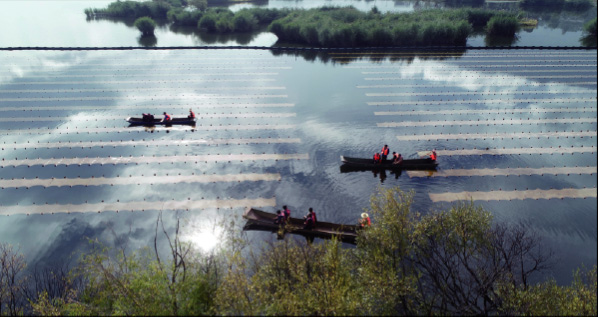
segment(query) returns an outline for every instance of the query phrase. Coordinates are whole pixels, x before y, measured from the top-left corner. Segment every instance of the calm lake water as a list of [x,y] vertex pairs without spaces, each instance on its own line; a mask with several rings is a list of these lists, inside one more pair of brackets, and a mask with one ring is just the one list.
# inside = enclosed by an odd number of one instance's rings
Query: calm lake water
[[[313,206],[321,220],[353,224],[377,188],[399,186],[416,194],[414,209],[424,213],[449,207],[459,195],[469,195],[494,214],[497,221],[524,225],[537,232],[556,255],[553,274],[561,284],[570,282],[573,268],[596,263],[597,219],[596,196],[596,51],[530,51],[400,52],[299,54],[264,50],[182,50],[178,51],[72,51],[58,52],[0,51],[0,241],[19,245],[31,265],[56,263],[88,248],[87,238],[96,238],[111,246],[144,247],[152,244],[158,210],[162,210],[170,229],[178,216],[185,220],[184,237],[207,251],[216,243],[217,220],[240,216],[246,205],[272,211],[287,203],[298,217]],[[375,174],[371,172],[341,173],[340,155],[369,157],[384,144],[408,157],[416,157],[418,151],[439,149],[439,170],[435,173]],[[120,23],[103,22],[81,23],[82,34],[101,33],[103,38],[70,38],[52,46],[134,45],[136,32]],[[124,118],[146,112],[186,115],[190,107],[200,116],[198,126],[148,129],[127,126]],[[164,30],[158,37],[159,45],[185,45],[181,35]],[[48,36],[32,35],[25,46],[51,45]],[[273,238],[271,234],[254,232],[248,235],[257,242]],[[65,26],[48,27],[39,33],[58,34]],[[102,32],[89,30],[100,25],[114,27]],[[172,36],[171,44],[162,43],[167,33]],[[10,43],[24,40],[11,34]],[[72,6],[90,6],[64,1]],[[465,152],[481,148],[481,153]]]

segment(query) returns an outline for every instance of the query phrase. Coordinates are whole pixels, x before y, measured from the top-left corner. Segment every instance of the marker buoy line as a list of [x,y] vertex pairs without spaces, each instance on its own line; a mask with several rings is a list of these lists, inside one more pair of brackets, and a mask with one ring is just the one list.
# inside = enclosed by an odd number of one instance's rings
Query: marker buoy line
[[[569,154],[578,153],[582,154],[587,153],[597,153],[597,146],[572,146],[570,147],[556,146],[551,147],[507,148],[489,148],[475,149],[437,150],[437,154],[441,156],[445,156],[449,157],[454,156],[473,156],[490,155],[494,156],[501,155],[544,154]],[[428,155],[430,151],[423,151],[417,155],[423,156]]]
[[53,158],[23,159],[7,159],[3,158],[0,162],[0,167],[19,166],[34,166],[39,165],[43,166],[74,165],[88,165],[97,164],[101,165],[112,164],[114,165],[119,164],[181,163],[197,163],[240,161],[240,162],[262,160],[305,160],[309,159],[309,154],[235,154],[223,155],[217,154],[215,155],[196,155],[174,156],[149,156],[109,157],[81,158]]
[[1,150],[18,149],[57,148],[55,149],[76,148],[109,147],[140,146],[181,146],[218,145],[229,145],[252,144],[291,144],[302,143],[300,138],[253,138],[209,139],[196,139],[174,140],[170,139],[146,140],[112,141],[82,141],[30,143],[24,143],[6,144],[6,142],[0,145]]
[[[572,82],[552,82],[548,83],[528,82],[521,80],[515,80],[513,81],[509,81],[491,84],[494,88],[515,86],[520,87],[542,87],[559,86],[582,85],[597,85],[598,82],[594,81]],[[396,88],[448,88],[452,87],[457,88],[462,88],[464,84],[444,84],[440,85],[420,84],[398,84],[394,85],[360,85],[355,88],[362,89]],[[469,88],[474,87],[488,88],[488,84],[482,84],[468,83],[464,85]]]
[[561,174],[569,176],[571,174],[584,174],[591,175],[596,174],[598,170],[596,166],[592,166],[590,167],[555,167],[533,168],[491,168],[469,169],[445,169],[431,173],[428,171],[407,171],[407,175],[411,178],[434,177],[465,177],[478,176],[482,177],[487,176],[515,176],[548,175],[559,175]]
[[470,201],[472,200],[477,201],[510,200],[537,199],[559,199],[570,198],[574,199],[587,198],[597,198],[597,188],[585,188],[581,189],[571,188],[566,188],[564,189],[554,189],[544,190],[540,189],[532,190],[521,190],[507,191],[497,190],[485,192],[475,191],[477,192],[469,192],[465,191],[461,192],[433,193],[429,193],[430,199],[434,202],[451,202],[463,200]]
[[[454,75],[441,77],[437,76],[431,76],[421,80],[442,80],[444,81],[456,79],[467,79],[471,78],[480,79],[507,79],[512,80],[521,79],[522,77],[512,76],[508,76],[508,74],[501,74],[503,75],[489,76],[474,76],[476,75],[456,76]],[[597,78],[597,75],[561,75],[557,76],[537,75],[525,75],[523,78],[528,79],[562,79],[571,78],[575,79],[588,78]],[[374,78],[364,78],[364,80],[369,81],[403,81],[407,78],[401,77],[376,77]],[[415,80],[415,78],[411,78],[409,79]]]
[[196,210],[220,208],[276,207],[276,200],[274,196],[273,198],[237,199],[222,199],[182,200],[178,201],[174,200],[143,201],[123,202],[110,202],[75,204],[54,204],[26,205],[0,206],[0,215],[19,215],[66,213],[97,213],[109,211],[134,211],[165,210],[169,211],[182,210]]
[[[0,89],[0,93],[63,93],[68,94],[94,92],[113,93],[126,92],[149,91],[157,92],[160,91],[166,91],[164,92],[182,90],[189,91],[189,87],[173,87],[163,88],[165,87],[157,88],[159,87],[143,88],[138,87],[134,88],[125,88],[105,89],[101,88],[89,89],[34,89],[18,90]],[[198,92],[210,90],[284,90],[287,88],[283,86],[239,86],[235,87],[216,87],[194,88],[190,90],[193,92]]]
[[506,114],[527,113],[531,114],[554,113],[590,113],[597,112],[598,107],[584,107],[574,108],[570,107],[558,108],[542,108],[532,107],[530,108],[509,108],[491,109],[477,110],[459,109],[437,110],[416,110],[394,111],[384,111],[374,112],[374,115],[379,116],[405,116],[428,115],[466,115],[464,116],[475,114]]
[[[134,84],[145,85],[154,84],[158,85],[167,84],[190,84],[211,82],[215,83],[230,82],[255,82],[257,78],[249,78],[247,79],[191,79],[153,80],[136,80],[106,81],[102,80],[98,81],[59,81],[55,80],[38,82],[34,81],[24,81],[3,83],[3,85],[80,85],[103,84]],[[259,82],[277,81],[274,78],[259,78]],[[42,78],[46,76],[38,76]]]
[[476,99],[464,100],[466,99],[458,100],[448,100],[412,101],[400,101],[378,102],[367,102],[367,105],[377,106],[398,105],[432,105],[455,104],[499,104],[522,103],[555,103],[553,104],[562,103],[596,103],[597,98],[561,98],[539,99],[505,99]]
[[172,96],[166,95],[140,96],[130,97],[132,96],[98,97],[61,97],[29,98],[31,97],[23,98],[0,98],[0,102],[37,102],[60,101],[98,101],[121,100],[170,100],[168,101],[177,100],[187,100],[210,99],[252,99],[275,98],[287,98],[289,95],[275,95],[265,94],[243,95],[231,95],[209,94],[202,94],[198,95],[188,95],[190,96],[176,95]]
[[590,137],[591,138],[596,137],[597,131],[583,131],[577,132],[573,131],[569,132],[568,131],[558,132],[544,132],[534,133],[530,132],[506,133],[471,133],[449,134],[430,134],[408,135],[396,136],[399,141],[429,140],[427,141],[436,140],[455,140],[462,139],[460,140],[477,139],[500,139],[547,138],[553,137],[560,138]]
[[281,176],[277,173],[268,173],[264,174],[250,173],[245,174],[220,174],[204,175],[148,176],[137,176],[129,175],[129,177],[111,177],[69,178],[58,178],[42,179],[38,178],[32,179],[0,179],[0,189],[11,188],[27,188],[39,186],[46,188],[51,187],[95,186],[110,185],[149,185],[168,184],[191,183],[242,182],[253,181],[251,182],[264,181],[281,181]]
[[95,106],[89,105],[63,106],[44,106],[28,107],[24,106],[20,107],[0,107],[0,112],[5,111],[50,111],[57,110],[55,111],[70,110],[105,110],[103,109],[116,110],[143,109],[163,109],[167,108],[172,109],[184,109],[186,110],[190,108],[197,109],[246,108],[266,108],[289,107],[294,107],[295,103],[224,103],[220,104],[216,103],[211,103],[209,104],[190,104],[168,105],[125,105],[111,106],[107,105],[105,106],[99,105]]
[[456,120],[452,121],[448,120],[440,121],[425,121],[415,122],[411,121],[391,122],[387,122],[377,123],[377,127],[415,127],[432,126],[436,127],[441,126],[461,126],[465,125],[469,126],[490,125],[516,125],[539,124],[551,124],[574,123],[594,123],[598,122],[598,118],[594,117],[592,118],[585,118],[541,119],[527,119],[511,118],[506,120],[503,118],[502,120],[496,119],[489,120],[489,119],[473,121],[475,120]]
[[[43,122],[47,121],[51,122],[56,121],[73,121],[77,122],[84,121],[106,121],[123,120],[125,116],[121,115],[120,116],[114,115],[95,115],[93,116],[74,116],[66,118],[64,116],[60,117],[20,117],[12,118],[8,117],[0,118],[0,122]],[[211,119],[220,118],[224,119],[231,118],[235,119],[238,118],[284,118],[295,117],[297,113],[267,113],[233,113],[227,114],[225,113],[215,114],[195,115],[199,120],[204,119]]]
[[[115,132],[120,133],[133,133],[146,132],[134,127],[108,127],[100,128],[68,127],[66,128],[53,128],[13,129],[15,130],[8,129],[0,130],[0,135],[29,134],[68,134],[111,133]],[[154,128],[149,131],[212,131],[251,130],[278,130],[293,129],[297,126],[286,124],[271,124],[237,125],[230,124],[226,125],[200,125],[183,127],[179,126]]]
[[556,91],[520,90],[503,91],[493,92],[441,92],[435,92],[421,93],[417,92],[399,93],[366,93],[365,95],[369,97],[382,97],[405,96],[455,96],[470,95],[475,96],[479,95],[482,96],[486,95],[490,96],[495,95],[503,95],[510,96],[520,94],[539,94],[550,95],[555,94],[559,95],[574,94],[578,95],[581,94],[587,94],[596,95],[597,90],[592,90],[588,89],[586,90]]

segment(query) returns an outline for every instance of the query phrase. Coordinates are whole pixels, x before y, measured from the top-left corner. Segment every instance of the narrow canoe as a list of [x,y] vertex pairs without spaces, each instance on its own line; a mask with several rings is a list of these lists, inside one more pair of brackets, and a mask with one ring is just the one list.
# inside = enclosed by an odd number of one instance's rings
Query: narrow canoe
[[[343,242],[354,244],[356,243],[358,225],[352,225],[337,224],[318,221],[316,225],[313,229],[303,229],[304,222],[303,219],[294,218],[290,218],[287,224],[284,228],[284,232],[301,235],[310,240],[314,238],[330,239],[335,236]],[[243,230],[256,230],[277,233],[281,228],[280,224],[273,223],[276,218],[276,214],[267,212],[252,208],[248,208],[243,215],[247,222]]]
[[341,161],[345,164],[342,166],[346,168],[363,169],[381,169],[404,170],[435,170],[438,164],[436,161],[432,161],[430,158],[418,159],[404,159],[402,164],[393,164],[392,160],[388,160],[379,164],[374,164],[373,159],[355,158],[351,157],[341,156]]
[[144,125],[148,126],[163,125],[195,125],[196,121],[196,118],[191,119],[186,117],[178,118],[173,118],[172,120],[163,122],[161,118],[156,118],[152,121],[143,121],[143,119],[138,117],[129,117],[125,119],[125,120],[132,125]]

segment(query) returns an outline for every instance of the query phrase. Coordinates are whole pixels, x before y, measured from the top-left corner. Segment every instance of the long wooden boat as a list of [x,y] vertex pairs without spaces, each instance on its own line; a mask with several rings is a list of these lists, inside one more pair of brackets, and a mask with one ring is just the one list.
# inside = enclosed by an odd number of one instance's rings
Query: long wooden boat
[[403,170],[435,170],[438,164],[437,162],[430,159],[431,158],[417,159],[404,159],[402,164],[393,164],[392,160],[388,160],[379,164],[375,164],[372,159],[356,158],[351,157],[341,156],[341,160],[344,164],[340,167],[347,169],[364,170],[380,169]]
[[147,126],[164,125],[168,126],[173,125],[196,125],[196,118],[191,119],[186,117],[176,118],[173,117],[172,120],[162,122],[162,118],[156,118],[151,121],[144,121],[143,118],[135,117],[129,117],[125,119],[131,125],[143,125]]
[[354,244],[356,243],[358,225],[353,225],[337,224],[326,222],[322,222],[318,221],[313,229],[303,229],[304,223],[303,219],[294,218],[290,218],[286,225],[282,226],[274,222],[276,218],[276,214],[267,212],[251,208],[247,208],[243,215],[247,222],[243,229],[246,230],[253,230],[266,231],[276,233],[284,233],[289,233],[301,235],[310,240],[314,238],[330,239],[336,237],[343,242]]

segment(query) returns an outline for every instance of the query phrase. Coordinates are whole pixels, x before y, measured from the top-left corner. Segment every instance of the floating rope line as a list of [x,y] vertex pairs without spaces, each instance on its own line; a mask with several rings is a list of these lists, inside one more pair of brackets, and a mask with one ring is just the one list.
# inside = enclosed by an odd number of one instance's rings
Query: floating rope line
[[[216,62],[167,62],[162,60],[152,59],[139,59],[135,58],[135,62],[144,61],[159,62],[161,66],[166,66],[168,65],[173,66],[174,69],[184,67],[189,67],[199,65],[222,65],[222,61]],[[99,66],[108,67],[119,67],[123,65],[122,63],[118,64],[88,63],[82,63],[68,64],[69,70],[75,67]],[[252,64],[265,64],[269,65],[274,64],[285,64],[285,61],[276,61],[271,58],[270,59],[264,58],[247,58],[243,60],[252,60]],[[150,63],[143,64],[139,63],[126,63],[127,67],[137,67],[151,68],[157,65]],[[27,67],[32,65],[30,64],[13,64],[15,63],[3,65],[8,68],[13,67]],[[225,59],[226,60],[226,65],[233,65],[238,64],[247,65],[247,61],[239,62],[231,62],[226,58],[220,58],[220,60]],[[49,68],[63,68],[63,65],[42,64],[38,67]],[[177,59],[177,61],[196,61],[197,59]],[[201,57],[201,59],[209,59],[216,60],[213,58],[207,58]],[[31,62],[37,62],[37,60],[31,60]],[[104,70],[106,69],[98,68],[98,70]],[[86,69],[90,71],[95,69]]]
[[[27,134],[68,134],[101,133],[110,133],[114,132],[123,133],[141,132],[146,131],[130,127],[108,127],[100,128],[68,127],[64,128],[51,128],[17,129],[13,130],[9,129],[4,130],[0,130],[0,135]],[[156,130],[185,131],[190,131],[194,130],[201,131],[216,131],[253,130],[275,130],[294,129],[295,125],[282,124],[278,125],[270,124],[240,125],[223,125],[205,125],[187,126],[183,127],[179,126],[175,127],[152,127],[147,129],[151,131]]]
[[243,95],[231,95],[209,94],[203,94],[199,95],[186,96],[184,95],[164,96],[157,95],[151,96],[137,96],[133,97],[129,96],[103,97],[62,97],[18,98],[0,98],[0,102],[36,102],[59,101],[98,101],[123,100],[170,100],[174,99],[181,100],[214,99],[247,99],[278,98],[287,98],[289,95],[271,95],[265,94]]
[[[156,68],[152,65],[148,65],[137,68],[108,68],[113,65],[105,65],[105,68],[86,68],[82,67],[72,68],[74,67],[55,69],[47,69],[43,65],[41,69],[35,69],[35,73],[52,73],[57,72],[61,73],[84,72],[111,72],[118,73],[138,71],[145,71],[150,70],[154,74],[159,74],[162,72],[171,72],[174,70],[180,70],[197,71],[221,69],[222,70],[238,70],[261,69],[275,69],[280,70],[293,69],[289,66],[264,66],[242,67],[198,67],[184,66],[178,67],[174,66],[166,68]],[[0,74],[8,72],[9,73],[13,73],[13,71],[9,69],[2,71],[0,68]]]
[[72,204],[56,204],[30,205],[0,206],[0,215],[18,215],[68,213],[81,213],[113,211],[138,211],[161,210],[196,210],[218,208],[235,208],[258,207],[274,207],[276,204],[276,198],[258,198],[254,199],[237,199],[191,200],[173,201],[175,200],[153,202],[149,201],[98,203]]
[[403,116],[426,115],[457,115],[480,114],[504,114],[527,113],[531,114],[540,113],[586,113],[597,112],[597,107],[587,107],[571,108],[567,107],[563,108],[533,108],[510,108],[494,109],[474,110],[462,109],[440,110],[422,110],[400,111],[388,111],[374,112],[375,115],[380,116]]
[[[54,80],[50,81],[19,81],[2,83],[2,85],[77,85],[100,84],[141,84],[145,85],[150,84],[162,84],[185,83],[193,84],[194,83],[204,83],[208,82],[212,83],[231,82],[252,82],[256,81],[256,78],[249,78],[247,79],[195,79],[175,80],[177,79],[169,80],[148,80],[144,79],[142,80],[120,81],[58,81]],[[271,78],[259,78],[259,82],[274,81],[277,79]]]
[[[275,74],[279,73],[230,73],[223,72],[217,73],[204,73],[200,72],[192,73],[159,73],[147,72],[149,73],[133,73],[121,74],[117,73],[107,74],[66,74],[62,73],[58,74],[45,75],[33,74],[27,74],[26,78],[79,78],[114,77],[139,77],[174,76],[178,77],[185,76],[252,76],[257,76]],[[291,68],[277,67],[271,67],[267,69],[277,69],[282,70]],[[253,68],[238,68],[230,68],[231,70],[250,69]]]
[[[356,88],[361,89],[393,88],[445,88],[454,87],[463,88],[463,86],[470,87],[488,87],[488,84],[480,84],[468,83],[464,85],[462,84],[446,84],[440,85],[418,84],[409,84],[387,85],[364,85],[356,86]],[[541,83],[535,82],[523,83],[515,81],[506,82],[494,83],[493,82],[492,87],[509,87],[513,86],[522,87],[541,87],[546,86],[579,85],[597,85],[598,82],[594,81],[578,82],[557,82]]]
[[397,122],[389,122],[377,123],[377,127],[403,127],[442,126],[460,126],[467,125],[472,126],[487,125],[485,126],[494,125],[514,125],[537,124],[549,124],[572,123],[594,123],[598,122],[598,120],[595,116],[594,118],[583,118],[539,119],[517,119],[499,120],[495,119],[489,120],[489,119],[473,121],[474,120],[446,121],[448,120],[440,121],[429,121],[411,122],[407,121]]
[[237,154],[221,155],[217,154],[215,155],[198,155],[164,156],[111,157],[79,158],[60,158],[16,159],[12,160],[3,158],[0,162],[0,167],[17,166],[33,166],[37,165],[46,166],[51,165],[55,166],[62,165],[87,165],[98,164],[102,165],[107,164],[125,164],[176,163],[192,163],[225,162],[238,161],[242,162],[246,161],[267,160],[305,160],[309,159],[308,154]]
[[545,132],[533,133],[529,132],[505,133],[478,133],[446,134],[437,134],[409,135],[397,136],[398,141],[430,140],[448,140],[450,139],[455,140],[462,139],[460,140],[477,139],[503,139],[542,138],[547,138],[554,137],[558,138],[581,137],[595,137],[597,132],[598,131],[579,131],[581,132],[570,131],[572,132],[564,131],[562,132]]
[[[561,73],[567,73],[572,72],[576,73],[585,72],[590,72],[594,73],[598,71],[590,69],[586,69],[578,70],[580,69],[571,70],[567,70],[553,69],[551,70],[504,70],[504,71],[510,73],[552,73],[556,72]],[[397,75],[416,74],[422,74],[422,71],[394,71],[366,72],[362,72],[362,74],[367,75],[393,74]],[[501,72],[503,70],[489,69],[477,69],[473,72]],[[453,72],[457,69],[439,69],[441,70],[434,69],[435,72],[446,72],[448,73]],[[468,70],[462,69],[466,72]]]
[[301,139],[297,138],[239,138],[237,139],[210,139],[188,140],[179,140],[163,139],[120,141],[75,141],[63,142],[31,143],[22,143],[6,144],[0,145],[1,150],[10,149],[25,149],[52,148],[61,149],[101,147],[142,146],[158,146],[162,147],[177,146],[202,145],[229,145],[252,144],[284,144],[301,143]]
[[193,183],[202,183],[260,181],[281,181],[281,176],[277,173],[271,173],[267,174],[231,174],[225,175],[219,174],[207,175],[203,174],[195,175],[186,175],[139,176],[107,177],[75,178],[27,179],[0,179],[0,188],[28,188],[38,186],[47,188],[50,187],[94,186],[109,185],[147,185]]
[[419,92],[397,93],[366,93],[365,95],[369,97],[383,97],[406,96],[456,96],[469,95],[474,96],[478,95],[482,96],[486,95],[490,96],[495,95],[503,96],[501,95],[508,95],[506,96],[521,94],[521,95],[528,94],[544,94],[548,95],[553,94],[592,94],[596,95],[597,89],[587,89],[585,90],[557,91],[542,91],[536,90],[522,91],[516,90],[510,91],[488,92],[435,92],[425,93]]
[[449,100],[415,101],[402,101],[380,102],[367,102],[368,105],[377,106],[400,105],[431,105],[454,104],[470,104],[474,103],[485,104],[496,103],[500,104],[523,103],[562,103],[591,102],[595,103],[598,98],[558,98],[538,99],[533,98],[529,99],[491,99]]
[[[437,80],[460,79],[465,79],[469,78],[480,79],[509,79],[511,80],[519,78],[532,79],[530,78],[539,79],[562,79],[571,78],[575,79],[588,78],[596,78],[598,75],[562,75],[556,76],[534,75],[526,75],[522,77],[510,76],[509,77],[507,73],[495,76],[477,76],[473,75],[469,76],[460,76],[448,75],[444,77],[435,76],[423,78],[426,80]],[[364,78],[364,80],[373,81],[383,81],[406,80],[402,77],[387,77],[385,78]]]
[[[73,93],[96,92],[118,93],[123,92],[151,91],[155,92],[160,91],[169,91],[184,90],[188,91],[190,87],[180,87],[158,88],[153,87],[151,88],[140,88],[123,88],[111,89],[107,88],[87,89],[79,89],[75,90],[71,89],[40,89],[18,90],[0,90],[0,93]],[[242,87],[214,87],[192,88],[192,91],[217,90],[284,90],[287,88],[283,86],[248,86]]]
[[[377,55],[404,56],[402,55],[417,57],[421,56],[430,57],[449,57],[451,56],[463,58],[487,58],[506,57],[504,58],[513,57],[532,57],[536,58],[540,56],[535,52],[526,53],[524,52],[517,52],[512,55],[511,54],[505,55],[497,55],[495,52],[491,53],[487,53],[467,51],[466,55],[463,53],[445,52],[447,53],[439,52],[427,52],[423,51],[421,52],[366,52],[352,53],[330,52],[327,54],[332,55],[331,59],[352,58],[356,58],[351,55],[359,55],[358,57],[368,58],[373,58],[368,55]],[[553,53],[540,55],[543,57],[547,56],[560,57],[573,57],[571,56],[582,57],[587,56],[595,59],[596,55],[592,53],[586,54],[577,52],[575,53],[567,54],[565,53],[561,54]],[[346,57],[342,55],[348,55]]]
[[[70,116],[56,117],[34,117],[0,118],[0,122],[38,122],[83,121],[105,121],[122,120],[126,117],[122,115],[99,115],[95,116],[76,116],[68,117]],[[232,118],[282,118],[295,117],[297,113],[229,113],[231,114],[222,113],[220,114],[215,114],[197,115],[197,119]]]
[[469,169],[452,169],[437,171],[430,173],[427,171],[407,171],[409,178],[432,177],[460,177],[483,176],[521,176],[542,175],[546,174],[551,175],[567,174],[565,175],[576,174],[587,174],[591,175],[597,173],[597,167],[556,167],[534,168],[501,168]]
[[[444,150],[436,151],[439,156],[457,156],[492,155],[494,156],[499,155],[503,155],[542,154],[562,154],[585,153],[594,153],[598,150],[595,146],[567,147],[551,147],[509,148],[497,148],[475,149],[449,150]],[[420,151],[417,155],[422,156],[429,155],[430,151]]]
[[[454,61],[442,61],[446,64],[431,67],[428,65],[419,65],[415,64],[401,65],[390,64],[384,65],[369,65],[361,66],[357,65],[353,66],[343,66],[343,68],[352,69],[370,69],[393,68],[412,68],[423,67],[428,69],[441,68],[447,68],[451,67],[458,68],[458,66],[465,66],[469,67],[469,65],[459,65],[461,64],[476,63],[475,67],[481,68],[488,67],[504,67],[502,68],[511,67],[596,67],[598,64],[532,64],[512,65],[517,62],[523,63],[536,62],[534,63],[550,62],[559,62],[557,61],[539,61],[535,60],[533,61],[529,60],[497,61],[493,60],[492,62],[503,63],[508,63],[508,65],[478,64],[481,62],[476,60],[472,61]],[[579,60],[577,61],[567,61],[570,62],[591,62],[586,60]],[[590,61],[594,63],[597,61]]]
[[581,189],[567,188],[565,189],[557,189],[543,190],[539,189],[533,190],[497,191],[481,192],[466,192],[429,193],[429,197],[434,202],[451,202],[463,200],[485,201],[500,200],[547,199],[581,198],[597,198],[597,188],[587,188]]
[[186,110],[190,108],[196,109],[229,108],[260,108],[293,107],[296,105],[292,103],[241,103],[237,104],[233,103],[227,104],[193,104],[171,105],[122,105],[114,106],[110,105],[104,106],[99,105],[95,106],[79,105],[81,106],[50,106],[28,107],[0,107],[0,111],[51,111],[74,110],[122,110],[135,109],[139,110],[156,109],[184,109]]

